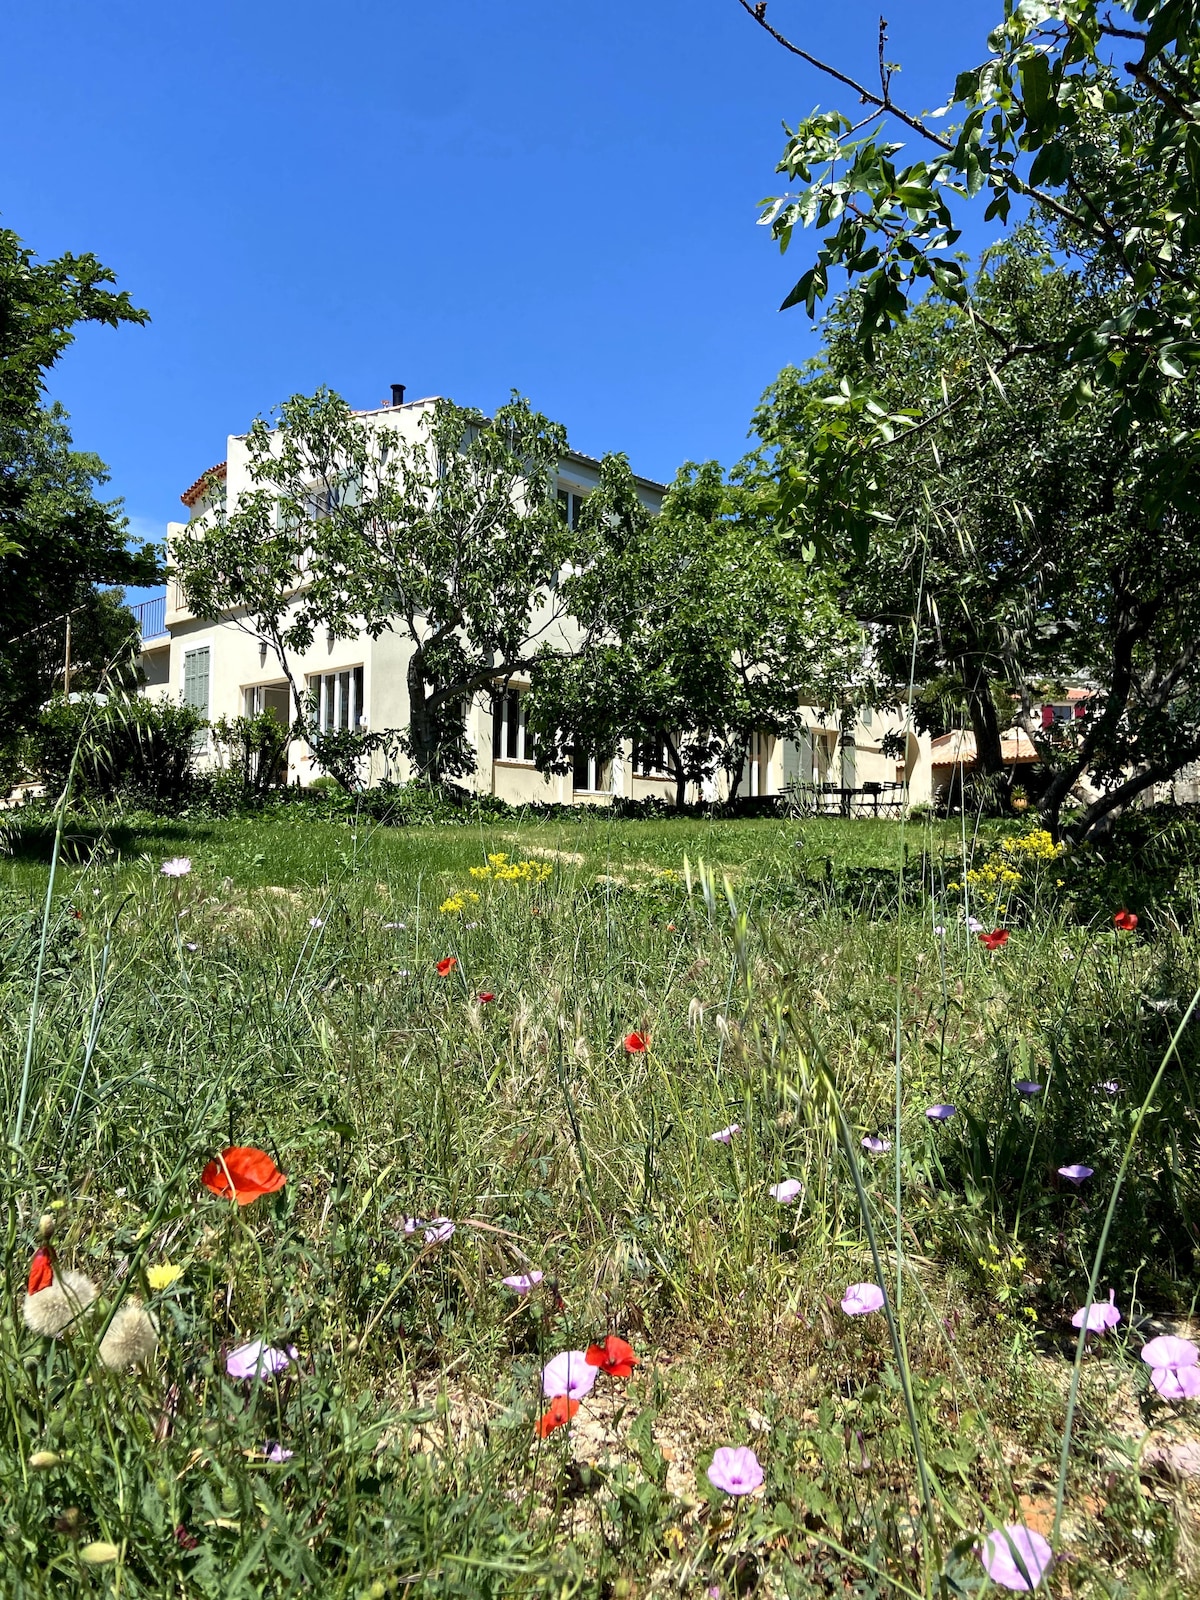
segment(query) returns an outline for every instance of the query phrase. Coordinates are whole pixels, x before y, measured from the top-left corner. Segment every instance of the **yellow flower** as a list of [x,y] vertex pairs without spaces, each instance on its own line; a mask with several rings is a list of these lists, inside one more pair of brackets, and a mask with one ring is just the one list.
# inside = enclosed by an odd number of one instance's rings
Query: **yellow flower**
[[165,1262],[147,1269],[147,1281],[152,1291],[163,1291],[179,1279],[184,1271],[181,1267]]

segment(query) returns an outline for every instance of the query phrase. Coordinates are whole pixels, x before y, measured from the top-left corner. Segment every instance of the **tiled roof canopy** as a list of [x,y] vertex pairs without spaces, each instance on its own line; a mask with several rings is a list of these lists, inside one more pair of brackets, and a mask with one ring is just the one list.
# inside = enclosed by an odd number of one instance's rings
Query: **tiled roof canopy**
[[187,506],[191,507],[201,498],[208,488],[210,479],[215,476],[225,479],[227,469],[226,462],[223,461],[206,470],[192,485],[181,494],[180,499]]

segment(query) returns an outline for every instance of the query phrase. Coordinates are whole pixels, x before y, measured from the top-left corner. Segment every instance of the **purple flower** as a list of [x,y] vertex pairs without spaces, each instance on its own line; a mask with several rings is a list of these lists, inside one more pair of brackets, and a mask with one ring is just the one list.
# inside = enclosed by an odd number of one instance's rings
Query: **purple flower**
[[529,1273],[504,1277],[501,1282],[514,1292],[520,1295],[527,1294],[543,1280],[543,1273],[539,1270],[534,1270]]
[[802,1191],[802,1185],[798,1180],[787,1179],[776,1185],[770,1187],[768,1192],[779,1204],[790,1205],[799,1197]]
[[444,1242],[452,1237],[456,1230],[456,1225],[449,1219],[442,1217],[437,1217],[431,1220],[424,1233],[424,1243],[431,1244]]
[[935,938],[942,939],[946,937],[947,931],[945,925],[934,925],[932,931]]
[[599,1367],[588,1364],[585,1351],[576,1350],[559,1353],[544,1366],[542,1377],[543,1394],[548,1398],[564,1396],[571,1400],[580,1400],[590,1392],[597,1378]]
[[190,858],[182,857],[176,857],[165,861],[160,868],[161,875],[177,879],[187,875],[192,871],[192,864]]
[[841,1302],[841,1307],[844,1313],[850,1316],[858,1316],[875,1312],[883,1308],[885,1301],[884,1293],[876,1283],[860,1283],[849,1285]]
[[382,927],[386,930],[405,930],[406,926],[404,922],[385,922]]
[[967,927],[969,932],[973,934],[977,934],[984,931],[984,924],[980,922],[973,916],[969,916],[967,920]]
[[1200,1368],[1191,1365],[1178,1368],[1155,1368],[1151,1374],[1151,1383],[1163,1399],[1168,1400],[1194,1399],[1200,1397]]
[[1033,1592],[1053,1561],[1051,1548],[1047,1540],[1039,1533],[1023,1525],[1010,1524],[991,1532],[977,1550],[988,1577],[998,1586],[1019,1592]]
[[194,954],[198,949],[198,943],[188,941],[184,943],[184,948]]
[[1173,1336],[1161,1336],[1149,1340],[1143,1347],[1140,1353],[1142,1361],[1153,1368],[1177,1369],[1195,1366],[1200,1360],[1200,1351],[1192,1341]]
[[315,916],[309,918],[309,927],[312,929],[321,929],[324,925],[324,919]]
[[764,1473],[754,1451],[749,1447],[730,1447],[722,1446],[715,1451],[707,1473],[710,1482],[718,1489],[734,1497],[744,1496],[752,1493],[764,1482]]
[[944,1122],[956,1115],[957,1109],[953,1104],[936,1104],[926,1109],[925,1114],[931,1121]]
[[742,1131],[739,1124],[732,1124],[709,1135],[710,1141],[719,1142],[727,1146],[731,1143],[732,1137]]
[[1115,1291],[1111,1290],[1108,1304],[1095,1301],[1088,1307],[1078,1309],[1072,1317],[1072,1325],[1078,1329],[1086,1325],[1089,1332],[1103,1333],[1116,1326],[1121,1320],[1121,1313],[1115,1306]]
[[239,1347],[229,1353],[226,1362],[226,1372],[233,1379],[244,1380],[278,1374],[288,1366],[296,1354],[295,1346],[289,1346],[287,1351],[267,1345],[260,1339]]
[[267,1461],[276,1464],[282,1464],[293,1457],[294,1452],[283,1447],[277,1443],[263,1445],[263,1453]]
[[1121,1084],[1116,1080],[1105,1080],[1097,1086],[1098,1091],[1109,1095],[1110,1096],[1115,1096],[1121,1093]]
[[860,1142],[863,1148],[873,1154],[885,1153],[891,1150],[891,1141],[872,1136],[864,1136]]
[[1077,1186],[1093,1175],[1094,1169],[1082,1164],[1075,1163],[1058,1168],[1058,1174]]
[[425,1225],[418,1218],[414,1217],[405,1217],[402,1225],[404,1234],[409,1236],[413,1234]]
[[1026,1096],[1033,1096],[1042,1093],[1042,1085],[1030,1080],[1019,1080],[1015,1082],[1014,1086],[1019,1093]]

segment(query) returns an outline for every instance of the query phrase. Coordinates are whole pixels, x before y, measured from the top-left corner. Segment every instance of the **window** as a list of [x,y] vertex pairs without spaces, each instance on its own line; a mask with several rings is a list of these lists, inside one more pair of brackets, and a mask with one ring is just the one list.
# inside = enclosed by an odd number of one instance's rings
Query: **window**
[[747,785],[748,794],[752,797],[772,793],[771,759],[773,751],[774,739],[772,735],[757,730],[751,737],[747,753],[743,780]]
[[493,716],[493,759],[517,762],[533,762],[537,739],[527,724],[527,711],[522,702],[524,698],[520,690],[510,688],[500,695],[495,704]]
[[291,719],[291,700],[289,686],[285,683],[247,687],[243,691],[244,714],[249,717],[254,717],[268,710],[282,726],[289,726]]
[[568,527],[574,530],[578,525],[579,514],[582,508],[586,496],[576,491],[559,488],[557,492],[558,503]]
[[635,743],[633,749],[633,768],[635,776],[648,777],[668,776],[669,772],[665,735],[661,732],[651,737]]
[[[202,647],[184,652],[183,671],[183,703],[197,711],[206,720],[209,715],[210,647]],[[197,730],[192,746],[197,753],[207,749],[207,730]]]
[[573,787],[576,792],[611,792],[612,776],[611,762],[581,749],[574,749],[573,754]]
[[317,725],[322,732],[357,731],[366,725],[363,667],[359,665],[347,669],[310,676],[308,683],[310,694],[314,697]]

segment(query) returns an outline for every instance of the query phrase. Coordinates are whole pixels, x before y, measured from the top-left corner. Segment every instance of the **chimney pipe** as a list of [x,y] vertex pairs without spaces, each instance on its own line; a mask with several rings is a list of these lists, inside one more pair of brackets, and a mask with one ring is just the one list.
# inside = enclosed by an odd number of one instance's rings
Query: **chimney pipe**
[[393,407],[403,406],[404,400],[406,385],[392,382],[391,387],[392,398],[391,403]]

